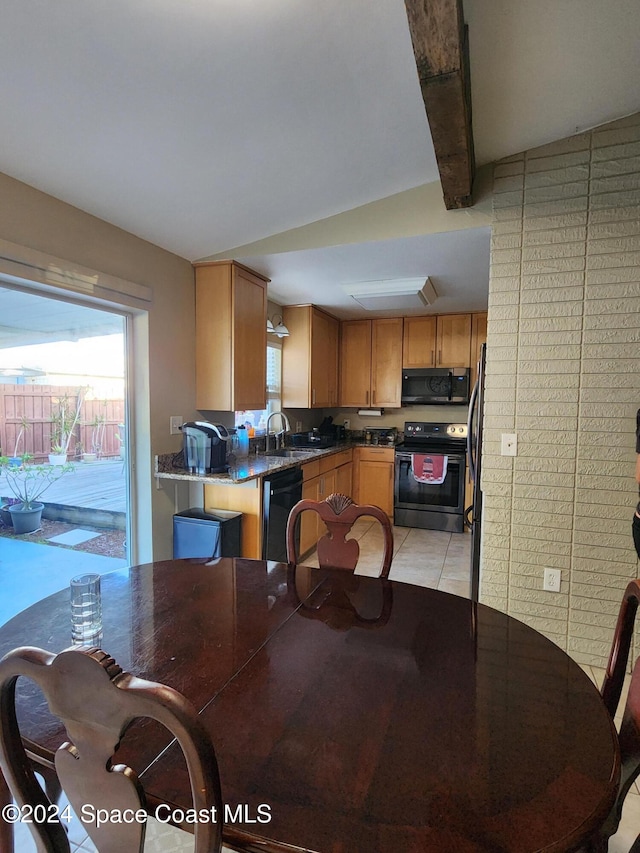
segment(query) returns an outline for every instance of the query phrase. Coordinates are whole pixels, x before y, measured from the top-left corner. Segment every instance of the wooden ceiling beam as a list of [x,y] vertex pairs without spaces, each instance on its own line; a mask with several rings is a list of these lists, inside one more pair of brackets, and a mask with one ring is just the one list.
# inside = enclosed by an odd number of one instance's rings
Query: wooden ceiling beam
[[462,0],[405,0],[409,26],[420,84],[439,169],[446,209],[467,207],[472,205],[472,188],[475,171],[475,165],[471,119],[471,107],[468,48],[468,29],[464,24]]

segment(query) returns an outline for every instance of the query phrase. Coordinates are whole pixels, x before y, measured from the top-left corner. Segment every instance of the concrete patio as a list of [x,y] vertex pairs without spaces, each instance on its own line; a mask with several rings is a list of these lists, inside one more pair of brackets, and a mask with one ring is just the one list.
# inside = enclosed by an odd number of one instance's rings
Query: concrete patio
[[[67,586],[73,576],[87,572],[105,573],[126,565],[126,560],[4,536],[0,536],[0,625],[33,603]],[[94,514],[104,519],[124,519],[126,511],[126,473],[121,459],[110,459],[89,463],[78,463],[43,494],[43,502],[57,515],[69,508],[78,508],[85,519]],[[0,497],[13,496],[4,477],[0,477]]]

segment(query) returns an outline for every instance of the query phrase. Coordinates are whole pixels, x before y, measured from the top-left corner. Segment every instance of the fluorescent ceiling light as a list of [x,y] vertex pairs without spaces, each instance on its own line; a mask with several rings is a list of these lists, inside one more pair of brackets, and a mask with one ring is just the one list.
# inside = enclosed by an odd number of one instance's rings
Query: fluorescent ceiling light
[[422,278],[401,279],[370,281],[344,284],[342,289],[360,305],[367,310],[375,311],[380,310],[402,310],[418,308],[423,308],[430,305],[438,298],[429,278]]

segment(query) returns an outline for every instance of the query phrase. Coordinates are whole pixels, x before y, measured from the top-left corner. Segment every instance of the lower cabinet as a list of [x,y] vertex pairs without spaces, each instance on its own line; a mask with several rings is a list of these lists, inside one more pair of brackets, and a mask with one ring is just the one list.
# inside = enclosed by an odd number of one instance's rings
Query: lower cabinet
[[262,551],[262,478],[257,478],[248,482],[232,485],[213,484],[204,486],[204,510],[220,509],[238,511],[243,513],[241,528],[241,546],[242,556],[246,558],[261,559]]
[[393,521],[394,497],[394,449],[385,447],[360,447],[354,449],[355,501],[359,504],[365,504],[379,506]]
[[[303,466],[303,499],[310,499],[316,501],[321,501],[336,492],[351,496],[352,486],[352,450],[348,449],[318,460],[313,460]],[[315,547],[317,541],[326,531],[326,527],[317,514],[312,512],[304,512],[300,518],[300,556],[302,557]]]
[[345,495],[353,499],[353,464],[351,461],[336,468],[336,486],[335,490],[337,493]]

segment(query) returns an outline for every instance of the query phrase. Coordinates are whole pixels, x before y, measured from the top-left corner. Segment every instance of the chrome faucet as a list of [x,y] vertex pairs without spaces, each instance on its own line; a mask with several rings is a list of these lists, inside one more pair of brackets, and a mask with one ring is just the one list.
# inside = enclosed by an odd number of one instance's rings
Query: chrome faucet
[[275,445],[274,449],[276,449],[284,444],[284,437],[286,432],[290,432],[291,428],[288,418],[285,413],[281,411],[273,412],[267,417],[266,429],[265,450],[270,451],[270,439],[269,426],[272,418],[278,415],[281,417],[283,428],[278,432],[274,433]]

